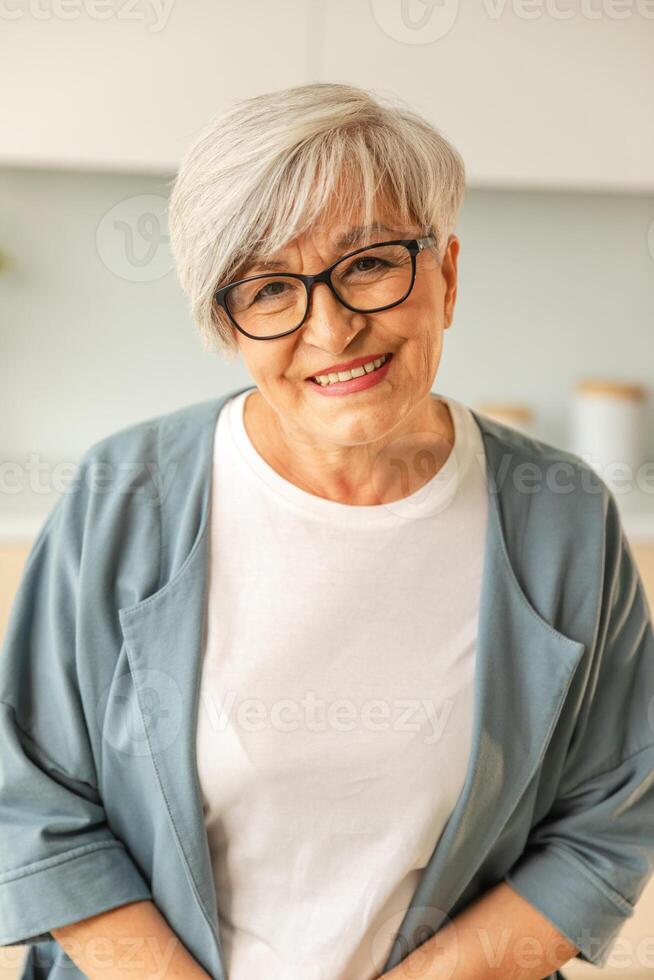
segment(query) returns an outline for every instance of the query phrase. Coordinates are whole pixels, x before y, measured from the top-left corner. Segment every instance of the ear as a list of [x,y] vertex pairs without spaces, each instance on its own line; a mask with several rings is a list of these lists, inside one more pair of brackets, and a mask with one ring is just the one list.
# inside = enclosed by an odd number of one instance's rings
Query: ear
[[457,235],[450,235],[441,265],[441,272],[446,284],[446,289],[444,297],[444,328],[447,329],[452,323],[457,292],[458,272],[458,256],[460,245]]

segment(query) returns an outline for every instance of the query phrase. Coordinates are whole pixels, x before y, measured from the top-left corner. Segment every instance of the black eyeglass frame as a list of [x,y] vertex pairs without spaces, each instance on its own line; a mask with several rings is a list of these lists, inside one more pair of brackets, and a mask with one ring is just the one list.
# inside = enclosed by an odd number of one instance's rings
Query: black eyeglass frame
[[[305,322],[309,313],[312,289],[319,282],[325,282],[339,302],[352,312],[365,313],[374,313],[395,307],[407,299],[413,288],[416,275],[416,257],[424,249],[437,243],[434,235],[420,238],[396,240],[379,242],[361,247],[343,255],[337,260],[319,273],[312,275],[286,272],[272,273],[263,273],[237,280],[217,289],[214,293],[214,300],[226,313],[232,324],[246,337],[257,340],[272,340],[289,335],[299,329]],[[405,294],[398,301],[373,309],[360,309],[349,304],[340,296],[331,280],[331,273],[344,260],[362,252],[385,245],[404,245],[411,255],[412,267],[411,281]],[[275,277],[274,275],[297,279],[304,283],[306,294],[306,309],[302,320],[294,327],[284,332],[264,337],[249,334],[235,320],[227,306],[226,295],[233,288],[243,283],[259,279]]]

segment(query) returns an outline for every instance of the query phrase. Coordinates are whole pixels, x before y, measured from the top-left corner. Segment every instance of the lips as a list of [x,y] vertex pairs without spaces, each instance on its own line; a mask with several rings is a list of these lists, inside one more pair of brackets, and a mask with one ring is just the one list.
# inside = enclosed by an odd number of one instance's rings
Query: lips
[[327,376],[320,375],[315,379],[308,379],[307,384],[315,394],[324,397],[343,397],[360,393],[371,389],[382,383],[388,374],[394,354],[389,353],[372,362],[364,362],[364,365],[349,370],[336,373],[331,373]]

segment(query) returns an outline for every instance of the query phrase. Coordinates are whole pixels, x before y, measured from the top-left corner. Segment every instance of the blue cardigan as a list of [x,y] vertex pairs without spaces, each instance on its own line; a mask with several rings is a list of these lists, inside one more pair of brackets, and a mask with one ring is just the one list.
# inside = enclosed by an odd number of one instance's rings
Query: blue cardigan
[[[82,457],[76,480],[56,502],[31,549],[12,609],[0,659],[0,946],[28,944],[22,978],[72,980],[83,976],[48,931],[129,902],[152,898],[188,950],[215,980],[227,980],[218,931],[218,913],[195,761],[195,736],[204,628],[213,437],[217,414],[228,397],[244,388],[126,427],[93,444]],[[489,510],[480,611],[472,752],[461,794],[418,884],[385,965],[387,971],[480,894],[504,878],[581,948],[580,958],[601,966],[654,869],[654,635],[652,620],[612,492],[582,459],[474,412],[486,452]]]

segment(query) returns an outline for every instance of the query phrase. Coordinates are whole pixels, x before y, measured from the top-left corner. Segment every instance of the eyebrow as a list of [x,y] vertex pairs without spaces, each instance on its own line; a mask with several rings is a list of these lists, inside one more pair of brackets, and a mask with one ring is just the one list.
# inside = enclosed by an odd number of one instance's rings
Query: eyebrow
[[[379,222],[375,222],[368,226],[355,226],[348,229],[335,240],[335,248],[339,250],[353,248],[365,241],[378,233],[387,232],[394,234],[394,230]],[[251,274],[251,270],[255,269],[264,271],[288,271],[288,262],[284,260],[276,260],[263,254],[259,256],[254,253],[247,265],[246,270],[241,277]]]

